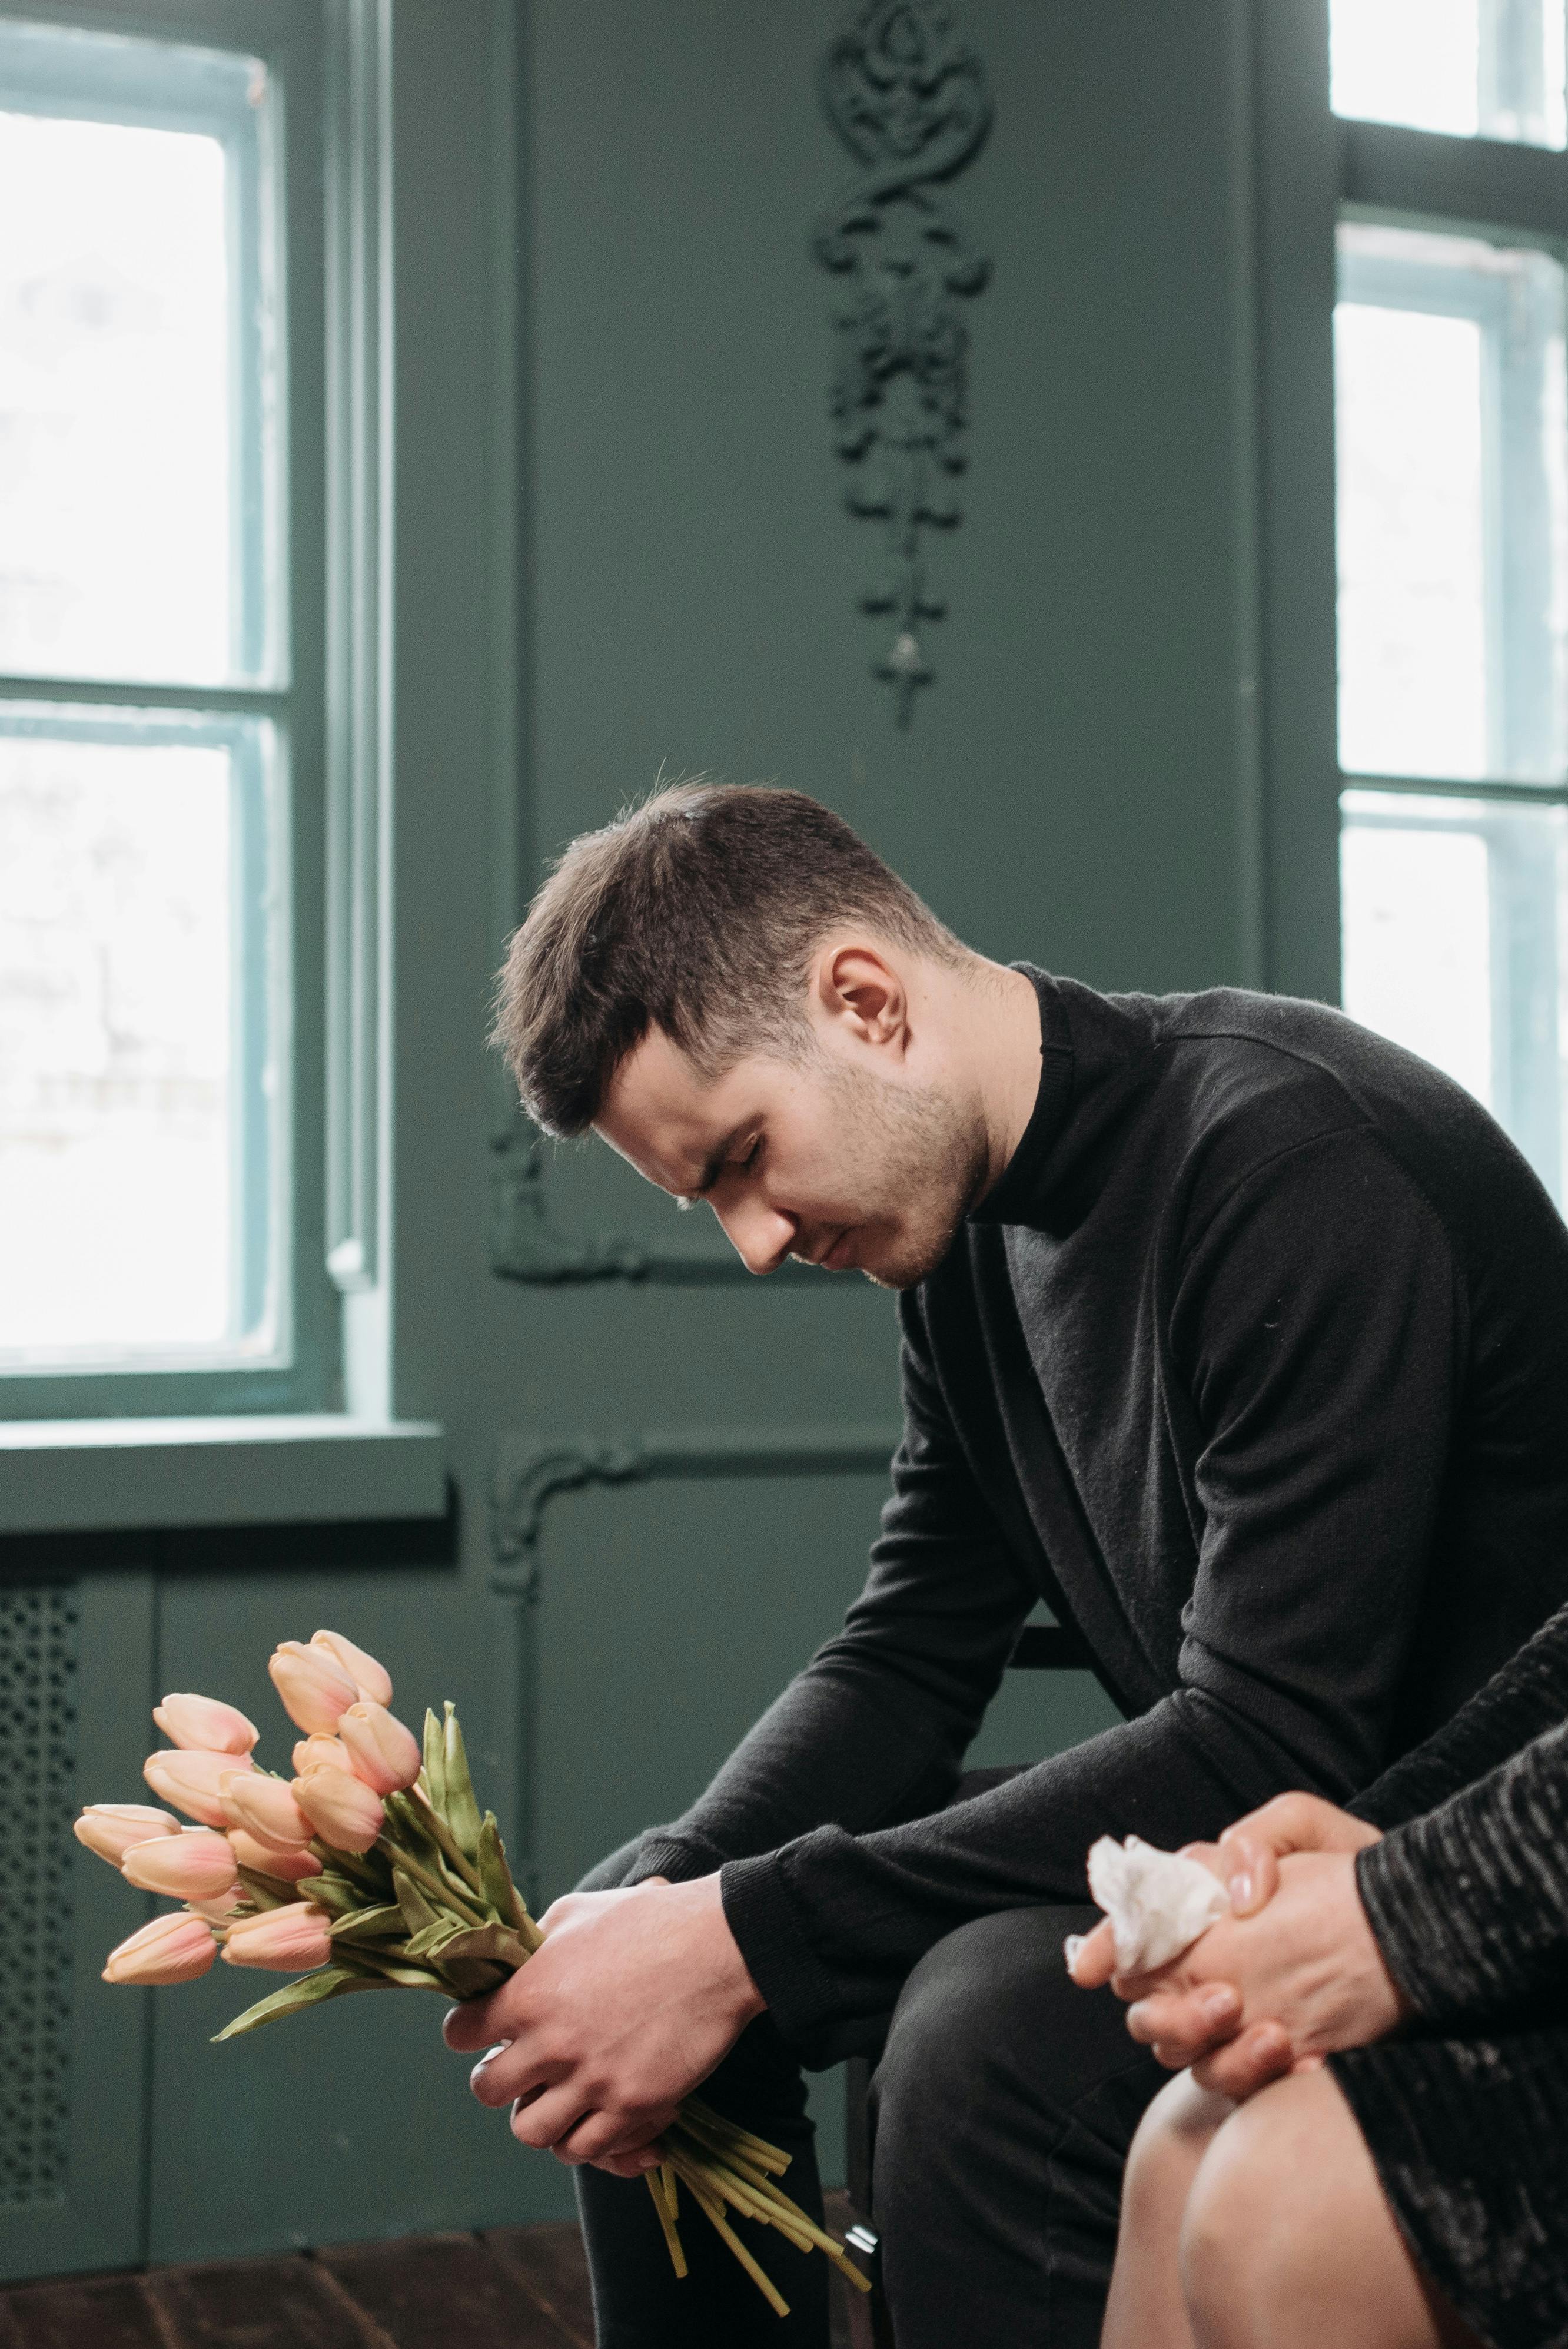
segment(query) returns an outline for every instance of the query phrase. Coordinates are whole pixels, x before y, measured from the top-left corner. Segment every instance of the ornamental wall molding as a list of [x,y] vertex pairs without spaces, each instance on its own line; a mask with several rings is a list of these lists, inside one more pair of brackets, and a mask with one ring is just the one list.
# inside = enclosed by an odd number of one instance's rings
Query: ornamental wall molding
[[936,190],[963,171],[983,147],[994,116],[981,61],[955,30],[952,0],[861,0],[819,67],[820,96],[830,124],[861,168],[861,175],[819,221],[812,242],[817,261],[843,282],[834,315],[835,364],[830,398],[835,452],[852,471],[844,502],[852,514],[885,524],[885,568],[860,602],[867,613],[892,616],[892,641],[872,670],[892,688],[897,724],[908,726],[917,689],[933,679],[922,631],[945,611],[927,579],[923,543],[931,530],[953,530],[962,516],[954,484],[965,463],[968,332],[961,306],[988,282],[990,259],[969,243]]
[[[607,1281],[686,1287],[745,1283],[754,1278],[729,1245],[706,1246],[694,1239],[645,1240],[614,1233],[573,1232],[562,1228],[553,1217],[548,1176],[553,1153],[537,1133],[516,1118],[491,1139],[490,1265],[496,1277],[532,1285],[568,1286]],[[806,1268],[788,1261],[773,1278],[792,1281],[805,1277]]]
[[536,1436],[504,1433],[497,1440],[490,1495],[490,1589],[503,1619],[493,1653],[495,1721],[503,1724],[512,1790],[513,1846],[529,1900],[539,1895],[536,1745],[539,1661],[536,1630],[540,1584],[540,1547],[548,1508],[560,1495],[593,1487],[718,1477],[885,1475],[900,1436],[892,1427],[799,1427],[759,1431],[658,1432],[606,1438]]

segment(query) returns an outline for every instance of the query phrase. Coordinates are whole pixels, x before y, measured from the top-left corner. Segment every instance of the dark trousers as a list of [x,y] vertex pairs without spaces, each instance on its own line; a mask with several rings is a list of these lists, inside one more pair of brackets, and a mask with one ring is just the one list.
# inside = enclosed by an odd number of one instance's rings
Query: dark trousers
[[[1005,1911],[963,1927],[934,1946],[911,1973],[891,2019],[872,2085],[872,2197],[884,2282],[899,2349],[951,2349],[964,2342],[995,2349],[1096,2349],[1114,2251],[1121,2168],[1138,2119],[1166,2075],[1125,2033],[1123,2008],[1107,1992],[1079,1992],[1065,1974],[1062,1938],[1095,1921],[1091,1909],[1053,1908]],[[795,2252],[771,2230],[742,2229],[792,2308],[779,2321],[698,2212],[686,2209],[681,2231],[692,2274],[675,2279],[646,2187],[585,2168],[577,2171],[579,2204],[593,2279],[599,2349],[827,2349],[827,2262]],[[821,2201],[799,2065],[765,2015],[748,2029],[701,2091],[713,2105],[793,2156],[785,2189],[820,2218]],[[612,1861],[589,1880],[597,1888],[614,1881]]]

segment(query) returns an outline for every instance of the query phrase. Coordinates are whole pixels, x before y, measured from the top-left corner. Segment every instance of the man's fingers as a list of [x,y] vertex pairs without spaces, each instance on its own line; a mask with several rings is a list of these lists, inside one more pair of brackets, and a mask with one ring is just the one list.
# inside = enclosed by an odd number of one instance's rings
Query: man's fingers
[[656,2146],[628,2155],[607,2154],[600,2157],[591,2165],[611,2175],[634,2180],[660,2166],[661,2155]]
[[1281,2024],[1266,2021],[1251,2025],[1233,2040],[1192,2062],[1192,2077],[1201,2088],[1242,2101],[1294,2067],[1290,2038]]
[[566,2083],[558,2087],[548,2087],[534,2095],[522,2097],[514,2105],[510,2124],[511,2132],[521,2142],[542,2150],[551,2149],[592,2116],[583,2109],[581,2094]]
[[668,2117],[656,2116],[662,2125],[655,2128],[650,2119],[630,2120],[624,2113],[596,2112],[587,2115],[557,2139],[552,2149],[558,2159],[570,2165],[590,2164],[603,2168],[617,2165],[615,2174],[634,2176],[657,2164],[661,2157],[658,2141]]
[[490,2109],[500,2109],[517,2099],[535,2095],[562,2076],[565,2067],[560,2064],[549,2064],[528,2054],[524,2046],[506,2041],[486,2053],[469,2073],[469,2087],[478,2101]]
[[1115,1969],[1115,1951],[1113,1932],[1109,1919],[1101,1920],[1086,1937],[1069,1936],[1063,1948],[1069,1973],[1078,1986],[1088,1989],[1099,1987],[1110,1981]]
[[1157,1992],[1134,2002],[1129,2009],[1126,2024],[1131,2036],[1140,2044],[1155,2048],[1161,2062],[1180,2069],[1235,2032],[1242,2014],[1242,1999],[1233,1984],[1216,1981],[1185,1992]]
[[446,2045],[453,2052],[477,2054],[505,2039],[507,2033],[498,2009],[498,2002],[504,1993],[499,1991],[490,1997],[467,2001],[448,2009],[441,2026]]

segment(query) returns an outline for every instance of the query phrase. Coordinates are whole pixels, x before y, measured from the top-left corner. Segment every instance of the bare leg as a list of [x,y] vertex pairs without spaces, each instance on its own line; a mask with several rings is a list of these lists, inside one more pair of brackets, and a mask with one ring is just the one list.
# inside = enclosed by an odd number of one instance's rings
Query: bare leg
[[1134,2138],[1124,2178],[1115,2263],[1100,2349],[1193,2349],[1193,2336],[1185,2313],[1180,2281],[1179,2254],[1183,2216],[1194,2178],[1220,2126],[1235,2109],[1231,2100],[1203,2092],[1185,2072],[1171,2082],[1150,2105]]
[[1480,2343],[1418,2269],[1394,2222],[1364,2139],[1329,2071],[1322,2069],[1280,2080],[1239,2107],[1217,2132],[1189,2193],[1179,2257],[1188,2317],[1199,2349],[1480,2349]]

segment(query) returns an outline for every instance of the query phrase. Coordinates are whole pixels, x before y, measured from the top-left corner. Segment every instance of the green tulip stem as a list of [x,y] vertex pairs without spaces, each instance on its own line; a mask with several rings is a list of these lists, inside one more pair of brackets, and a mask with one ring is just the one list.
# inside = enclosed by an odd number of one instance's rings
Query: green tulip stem
[[439,1905],[460,1915],[465,1922],[477,1927],[489,1921],[484,1913],[469,1902],[450,1885],[444,1884],[414,1857],[405,1846],[395,1843],[384,1834],[376,1846],[398,1868],[408,1876]]

